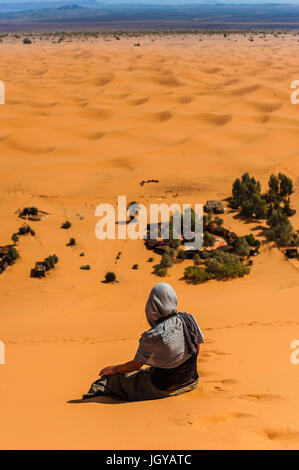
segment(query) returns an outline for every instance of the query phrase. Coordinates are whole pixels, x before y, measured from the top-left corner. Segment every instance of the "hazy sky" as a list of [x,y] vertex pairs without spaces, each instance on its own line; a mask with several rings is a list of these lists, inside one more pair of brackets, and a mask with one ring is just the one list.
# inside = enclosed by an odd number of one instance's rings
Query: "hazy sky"
[[[263,4],[268,3],[291,4],[299,4],[299,0],[97,0],[98,3],[113,4],[129,3],[144,4],[159,4],[163,5],[190,4],[213,4],[217,3],[228,4]],[[58,0],[0,0],[0,4],[3,3],[26,3],[26,1],[33,2],[35,1],[40,3],[45,2],[56,1]],[[72,0],[73,3],[80,3],[80,0]],[[71,0],[66,0],[67,4]]]

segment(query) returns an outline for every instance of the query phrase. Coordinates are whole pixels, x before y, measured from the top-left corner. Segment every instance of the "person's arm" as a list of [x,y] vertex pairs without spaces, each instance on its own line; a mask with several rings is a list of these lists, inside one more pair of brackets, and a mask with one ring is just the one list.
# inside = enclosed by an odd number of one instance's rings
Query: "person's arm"
[[127,373],[132,372],[138,370],[142,367],[143,364],[138,362],[134,360],[133,360],[126,363],[117,365],[111,366],[106,367],[100,371],[99,376],[104,376],[113,375],[117,373]]

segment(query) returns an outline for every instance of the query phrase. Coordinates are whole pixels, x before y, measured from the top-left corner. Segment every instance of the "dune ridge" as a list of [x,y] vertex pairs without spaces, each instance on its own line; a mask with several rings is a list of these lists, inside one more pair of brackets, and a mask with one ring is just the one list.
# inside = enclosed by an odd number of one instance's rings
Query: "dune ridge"
[[[299,284],[298,261],[290,262],[272,245],[262,243],[261,254],[255,259],[250,275],[243,279],[192,286],[180,280],[187,263],[174,265],[166,279],[178,292],[179,308],[195,315],[205,335],[199,362],[200,383],[195,392],[166,400],[125,404],[105,398],[86,403],[67,402],[80,399],[103,366],[131,360],[137,347],[139,336],[147,327],[144,314],[144,306],[149,290],[159,279],[152,274],[152,265],[159,261],[156,254],[152,264],[142,241],[122,240],[97,240],[94,234],[96,205],[108,202],[116,206],[118,194],[141,203],[203,203],[208,199],[224,199],[230,195],[233,180],[247,171],[259,179],[265,190],[270,173],[282,171],[293,179],[295,191],[291,201],[297,213],[290,221],[299,230],[299,154],[298,147],[299,107],[290,103],[290,82],[298,77],[297,40],[287,34],[282,37],[254,37],[253,43],[238,35],[197,37],[172,36],[153,40],[145,36],[138,51],[134,46],[137,38],[106,41],[102,38],[86,42],[17,44],[1,43],[0,78],[6,85],[6,104],[0,107],[0,146],[2,177],[0,192],[0,245],[6,244],[22,222],[15,213],[16,209],[34,205],[51,214],[46,220],[31,223],[37,236],[24,236],[19,243],[20,260],[0,276],[0,338],[6,345],[6,365],[0,365],[0,447],[4,449],[22,448],[205,449],[299,449],[298,399],[298,368],[290,362],[290,343],[299,336],[298,304]],[[31,279],[29,273],[35,262],[43,259],[54,252],[61,260],[45,280]],[[243,223],[228,211],[224,216],[225,226],[241,235],[251,233],[260,236],[255,223]],[[101,282],[106,272],[112,270],[117,274],[118,284],[106,285]],[[141,186],[139,182],[155,178],[160,183]],[[71,220],[70,230],[59,229],[64,220]],[[73,248],[65,246],[72,236],[78,244]],[[79,270],[81,264],[91,264],[91,271]]]

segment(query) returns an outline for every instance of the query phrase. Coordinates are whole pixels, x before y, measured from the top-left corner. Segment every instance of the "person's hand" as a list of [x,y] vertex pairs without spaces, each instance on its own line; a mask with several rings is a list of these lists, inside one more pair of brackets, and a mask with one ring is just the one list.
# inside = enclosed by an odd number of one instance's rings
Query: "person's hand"
[[99,375],[105,377],[103,376],[107,376],[112,375],[116,373],[115,370],[115,366],[109,366],[104,368],[100,371]]

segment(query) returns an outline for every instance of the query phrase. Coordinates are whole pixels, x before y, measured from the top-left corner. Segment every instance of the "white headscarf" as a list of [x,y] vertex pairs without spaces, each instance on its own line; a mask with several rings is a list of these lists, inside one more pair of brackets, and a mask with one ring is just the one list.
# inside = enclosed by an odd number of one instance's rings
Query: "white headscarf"
[[152,327],[156,326],[158,321],[171,315],[177,313],[177,297],[176,293],[173,288],[169,284],[161,282],[155,285],[152,289],[149,296],[145,307],[145,311],[148,323]]

